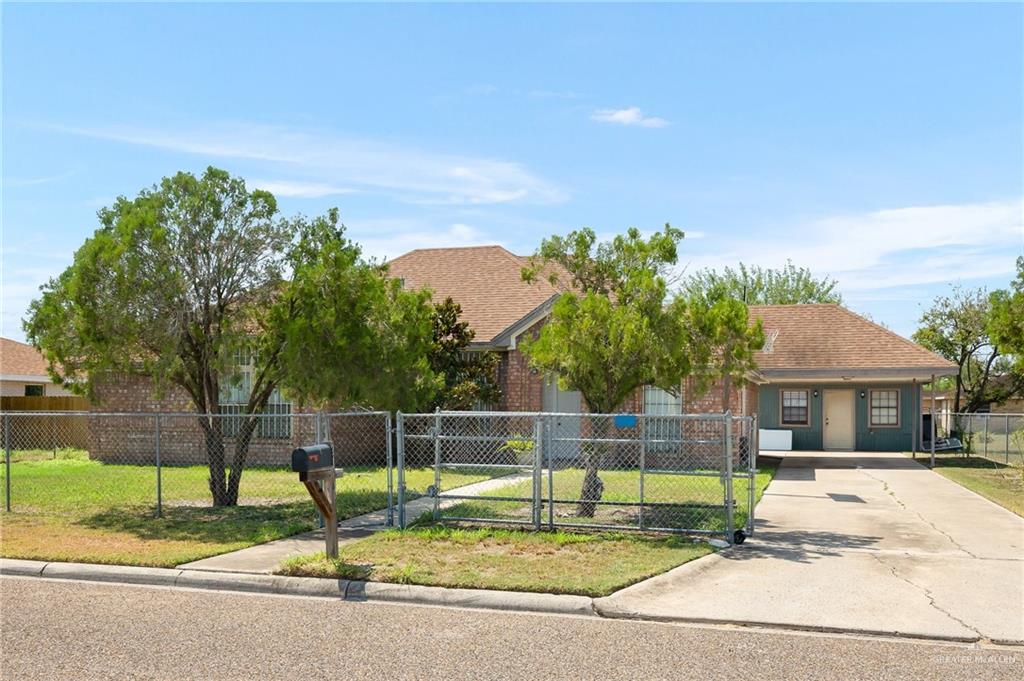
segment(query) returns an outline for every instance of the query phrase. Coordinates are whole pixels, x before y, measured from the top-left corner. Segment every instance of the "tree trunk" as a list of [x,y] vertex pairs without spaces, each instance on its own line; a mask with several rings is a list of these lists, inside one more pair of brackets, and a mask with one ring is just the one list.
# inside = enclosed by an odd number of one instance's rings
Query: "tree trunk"
[[[583,456],[585,472],[577,512],[578,517],[594,518],[598,502],[602,499],[604,484],[597,473],[608,447],[608,442],[584,442],[583,447]],[[609,425],[607,417],[600,417],[595,420],[591,420],[592,428],[592,438],[600,440],[608,439]]]
[[199,416],[200,425],[204,432],[207,455],[209,475],[208,483],[214,507],[232,506],[236,504],[236,500],[230,498],[225,483],[225,452],[222,419],[218,416],[204,415]]
[[253,433],[258,423],[259,416],[249,415],[243,423],[236,438],[234,455],[231,464],[227,487],[227,496],[230,500],[230,505],[237,505],[240,483]]

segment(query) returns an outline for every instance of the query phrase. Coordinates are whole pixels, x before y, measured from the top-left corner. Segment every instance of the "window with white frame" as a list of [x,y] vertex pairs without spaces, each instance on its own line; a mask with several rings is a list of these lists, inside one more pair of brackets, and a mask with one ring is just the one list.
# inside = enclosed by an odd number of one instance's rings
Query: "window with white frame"
[[[234,375],[222,384],[220,392],[220,412],[227,415],[224,419],[223,431],[226,436],[232,437],[238,434],[252,388],[253,377],[255,370],[255,354],[247,348],[236,350],[234,360]],[[276,388],[271,394],[259,420],[259,424],[254,432],[254,437],[269,439],[286,439],[291,437],[291,403],[284,399]],[[231,416],[239,415],[238,419]]]
[[648,443],[647,447],[648,451],[659,452],[670,451],[674,449],[681,437],[681,419],[671,417],[682,414],[683,394],[676,395],[655,386],[645,386],[643,392],[644,401],[643,410],[645,415],[644,430],[644,436]]
[[809,390],[799,389],[801,390],[780,390],[781,413],[780,420],[780,425],[801,426],[806,426],[810,424]]
[[890,389],[871,390],[869,399],[870,417],[870,427],[899,427],[899,390]]

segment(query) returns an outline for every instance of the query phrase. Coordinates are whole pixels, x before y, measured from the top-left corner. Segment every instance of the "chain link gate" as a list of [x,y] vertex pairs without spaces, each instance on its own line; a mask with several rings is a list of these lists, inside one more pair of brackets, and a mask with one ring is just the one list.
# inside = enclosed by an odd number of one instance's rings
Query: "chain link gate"
[[[511,524],[539,529],[576,528],[716,535],[738,543],[753,533],[756,495],[756,418],[717,414],[656,415],[630,414],[607,415],[503,412],[440,412],[396,415],[396,525],[405,528],[419,520]],[[414,471],[422,481],[429,470],[431,484],[407,485],[407,472]]]

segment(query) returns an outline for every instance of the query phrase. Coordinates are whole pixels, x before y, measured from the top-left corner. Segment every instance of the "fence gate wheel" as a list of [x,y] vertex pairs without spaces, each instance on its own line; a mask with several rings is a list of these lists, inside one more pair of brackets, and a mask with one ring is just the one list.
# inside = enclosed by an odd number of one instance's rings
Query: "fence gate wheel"
[[736,530],[733,536],[734,544],[744,544],[746,537],[744,530]]

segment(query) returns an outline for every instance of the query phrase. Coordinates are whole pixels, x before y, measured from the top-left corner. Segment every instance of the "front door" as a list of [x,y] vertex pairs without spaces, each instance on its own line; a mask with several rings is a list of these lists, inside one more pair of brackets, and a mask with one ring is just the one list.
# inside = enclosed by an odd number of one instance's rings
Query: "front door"
[[823,445],[825,450],[853,450],[855,446],[855,390],[825,390],[823,398]]
[[573,458],[578,455],[581,430],[581,419],[579,415],[581,408],[581,394],[577,391],[564,391],[559,388],[555,377],[550,377],[545,380],[542,401],[543,412],[553,412],[551,431],[551,437],[552,457],[557,458]]

